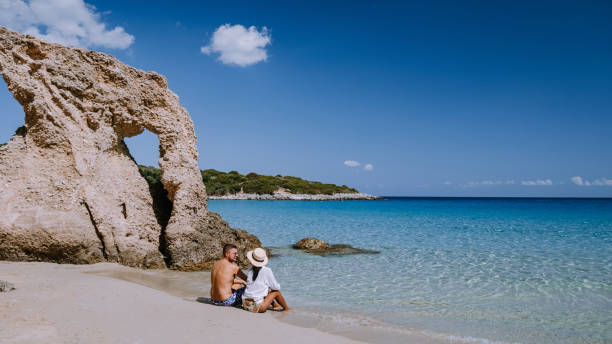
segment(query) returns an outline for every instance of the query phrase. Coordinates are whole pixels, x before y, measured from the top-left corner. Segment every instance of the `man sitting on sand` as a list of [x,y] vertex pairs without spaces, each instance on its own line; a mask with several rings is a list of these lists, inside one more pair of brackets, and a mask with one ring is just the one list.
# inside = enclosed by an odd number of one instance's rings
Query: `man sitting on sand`
[[[223,306],[227,306],[240,305],[242,301],[241,297],[245,289],[244,285],[247,277],[240,269],[236,263],[238,251],[236,246],[232,244],[226,244],[223,249],[223,253],[224,257],[215,263],[211,270],[211,288],[210,293],[213,304]],[[238,276],[241,280],[237,279]]]

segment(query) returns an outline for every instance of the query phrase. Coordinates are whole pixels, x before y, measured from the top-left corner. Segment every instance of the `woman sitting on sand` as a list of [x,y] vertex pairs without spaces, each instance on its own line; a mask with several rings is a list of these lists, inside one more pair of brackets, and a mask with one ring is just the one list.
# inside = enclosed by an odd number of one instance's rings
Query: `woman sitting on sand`
[[257,248],[251,251],[248,251],[246,255],[252,266],[247,272],[247,283],[246,288],[242,297],[242,304],[244,309],[252,312],[259,313],[264,313],[273,302],[278,302],[282,307],[282,311],[290,310],[285,301],[280,291],[280,286],[276,280],[271,269],[265,266],[268,262],[268,258],[265,250],[261,248]]

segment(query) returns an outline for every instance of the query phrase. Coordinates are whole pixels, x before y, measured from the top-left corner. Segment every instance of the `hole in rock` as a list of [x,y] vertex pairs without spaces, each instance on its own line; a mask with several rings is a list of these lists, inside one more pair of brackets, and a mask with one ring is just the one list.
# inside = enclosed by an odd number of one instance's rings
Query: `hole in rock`
[[161,231],[159,239],[160,246],[159,249],[163,256],[168,266],[170,259],[165,238],[165,230],[169,220],[172,210],[172,203],[168,198],[168,194],[161,182],[161,171],[158,164],[159,156],[159,140],[156,135],[145,129],[143,133],[137,136],[129,138],[125,138],[124,141],[134,161],[138,164],[140,173],[147,182],[151,196],[153,200],[153,208],[157,221],[161,227]]
[[124,140],[133,158],[139,165],[148,166],[159,168],[158,159],[159,161],[159,140],[156,135],[145,129],[142,134],[133,137],[125,138]]
[[25,116],[23,108],[12,95],[4,81],[0,81],[0,136],[0,145],[6,144],[10,139],[11,137],[15,135],[17,129],[24,126]]

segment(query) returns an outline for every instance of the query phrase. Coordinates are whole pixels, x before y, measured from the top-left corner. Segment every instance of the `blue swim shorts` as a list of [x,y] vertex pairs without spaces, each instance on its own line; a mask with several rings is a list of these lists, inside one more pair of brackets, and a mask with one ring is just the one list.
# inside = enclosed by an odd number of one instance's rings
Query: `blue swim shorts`
[[232,290],[232,293],[226,300],[222,301],[218,301],[212,300],[213,305],[223,306],[227,306],[240,305],[242,302],[242,296],[246,287],[244,287],[237,290]]

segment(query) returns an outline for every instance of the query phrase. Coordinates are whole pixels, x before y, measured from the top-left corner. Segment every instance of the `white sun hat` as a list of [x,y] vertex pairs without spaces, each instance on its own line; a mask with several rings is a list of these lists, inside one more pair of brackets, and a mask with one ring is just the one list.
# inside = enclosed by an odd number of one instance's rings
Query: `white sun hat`
[[255,249],[247,252],[246,254],[247,258],[253,266],[257,267],[261,267],[265,266],[268,262],[268,258],[266,252],[263,248],[257,248]]

